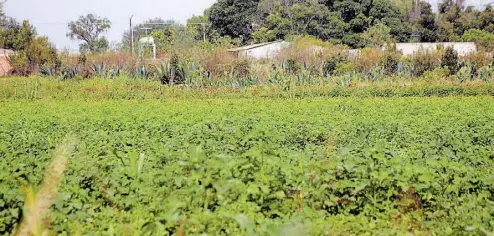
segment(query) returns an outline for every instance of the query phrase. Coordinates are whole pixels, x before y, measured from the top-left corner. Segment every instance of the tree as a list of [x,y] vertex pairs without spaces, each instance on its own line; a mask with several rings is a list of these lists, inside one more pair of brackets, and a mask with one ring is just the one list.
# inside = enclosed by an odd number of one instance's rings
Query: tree
[[488,32],[483,30],[475,29],[471,29],[467,31],[466,31],[462,37],[462,41],[470,42],[474,42],[478,43],[482,47],[487,50],[490,51],[494,49],[494,34]]
[[30,42],[34,39],[36,35],[36,31],[34,27],[28,21],[24,21],[20,24],[13,18],[8,18],[4,23],[2,31],[0,36],[2,43],[1,47],[18,51],[24,50],[28,47]]
[[394,45],[388,44],[380,60],[380,64],[383,68],[385,72],[388,76],[392,75],[398,71],[398,66],[400,59],[402,55],[399,51],[396,50],[396,45]]
[[61,63],[58,57],[58,53],[54,46],[50,44],[47,37],[42,36],[34,38],[30,41],[28,46],[26,49],[17,51],[16,55],[11,56],[10,60],[15,72],[20,75],[28,75],[32,73],[37,73],[40,69],[40,67],[44,66],[48,68],[52,68],[57,69]]
[[71,40],[75,40],[84,41],[80,45],[80,52],[88,52],[95,53],[102,52],[108,49],[109,44],[106,38],[100,35],[105,32],[111,28],[111,23],[108,19],[97,16],[92,14],[89,14],[85,16],[80,16],[78,20],[68,23],[69,33],[66,34]]
[[5,17],[4,6],[4,2],[0,2],[0,25],[3,25],[3,22]]
[[490,5],[486,5],[484,11],[480,12],[478,15],[478,24],[477,28],[482,29],[488,32],[493,33],[494,33],[494,8],[489,4]]
[[209,19],[212,25],[212,29],[218,31],[221,36],[229,36],[233,38],[237,38],[242,37],[244,42],[247,42],[251,37],[252,32],[253,34],[252,25],[253,21],[257,12],[257,6],[260,0],[218,0],[208,11]]
[[436,17],[434,13],[432,12],[432,8],[430,4],[426,2],[419,2],[419,6],[421,10],[421,14],[416,23],[416,26],[420,34],[422,43],[423,42],[433,42],[437,41],[438,35],[437,36],[438,27],[436,21]]
[[14,50],[16,53],[10,57],[10,62],[14,70],[14,72],[20,75],[28,75],[32,73],[38,72],[41,66],[56,67],[60,65],[57,52],[54,46],[49,43],[48,38],[44,37],[38,37],[35,28],[26,20],[19,24],[14,18],[9,18],[2,27],[3,28],[0,32],[0,47]]
[[342,19],[346,22],[350,22],[352,19],[356,18],[359,14],[363,12],[363,7],[358,3],[353,1],[345,0],[339,0],[341,1],[337,1],[334,3],[334,7],[335,11],[341,13],[341,15]]
[[199,41],[210,40],[212,31],[211,23],[209,22],[209,18],[206,14],[202,16],[194,16],[191,18],[187,20],[187,22],[186,29],[188,34],[192,36],[195,40]]
[[377,24],[368,29],[367,31],[362,34],[362,38],[366,41],[367,45],[368,46],[372,46],[380,48],[381,47],[386,44],[389,44],[391,41],[391,34],[390,36],[391,29],[382,23],[377,23]]
[[459,68],[459,63],[458,65],[459,59],[458,53],[453,49],[455,48],[452,47],[447,47],[445,50],[443,56],[442,54],[441,66],[443,67],[447,67],[449,70],[450,75],[452,75],[456,74]]
[[[220,0],[206,11],[212,24],[212,29],[221,35],[225,35],[235,38],[242,38],[245,45],[252,38],[257,42],[263,42],[289,38],[290,36],[305,35],[313,36],[334,43],[343,43],[353,47],[362,47],[367,45],[362,34],[372,27],[379,23],[389,28],[389,34],[394,41],[401,42],[408,42],[413,31],[412,24],[408,23],[408,15],[412,7],[408,0],[249,0],[240,2],[240,0]],[[424,2],[420,4],[418,13],[423,13],[412,23],[422,34],[424,41],[437,41],[438,28],[435,17],[429,4]],[[486,21],[490,18],[485,16]]]

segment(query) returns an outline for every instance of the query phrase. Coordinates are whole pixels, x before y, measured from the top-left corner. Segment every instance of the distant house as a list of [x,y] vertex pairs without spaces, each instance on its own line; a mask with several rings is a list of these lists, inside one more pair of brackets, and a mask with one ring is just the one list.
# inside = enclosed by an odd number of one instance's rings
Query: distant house
[[11,50],[4,49],[0,49],[0,77],[2,76],[6,76],[11,74],[13,70],[13,68],[10,63],[9,56],[10,54],[11,56],[14,52]]
[[237,57],[243,57],[255,59],[272,59],[276,57],[282,49],[290,46],[290,42],[280,41],[275,41],[277,42],[272,42],[256,44],[227,50],[233,54]]
[[396,49],[402,52],[404,56],[412,55],[413,54],[420,50],[435,51],[441,48],[453,47],[453,49],[457,52],[459,56],[465,56],[469,54],[473,53],[477,51],[477,47],[475,43],[471,42],[446,42],[442,43],[396,43]]

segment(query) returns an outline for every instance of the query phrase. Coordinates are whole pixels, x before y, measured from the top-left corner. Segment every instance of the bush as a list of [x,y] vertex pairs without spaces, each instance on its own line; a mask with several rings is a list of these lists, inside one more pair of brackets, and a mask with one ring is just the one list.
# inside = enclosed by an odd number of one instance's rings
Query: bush
[[416,76],[421,76],[427,71],[431,71],[435,69],[435,68],[439,66],[440,59],[439,54],[435,52],[431,52],[423,50],[421,50],[412,55],[411,61],[413,69],[413,75]]
[[425,71],[423,75],[422,74],[421,79],[427,82],[431,82],[443,79],[447,77],[450,73],[449,69],[446,67],[438,67],[431,71]]
[[234,76],[240,78],[245,78],[249,77],[250,73],[250,61],[246,59],[239,59],[235,61],[234,60],[233,70]]
[[336,75],[343,75],[351,73],[355,71],[354,65],[350,62],[342,62],[337,64],[334,73]]
[[348,48],[340,45],[333,45],[330,43],[322,41],[313,37],[297,37],[288,48],[282,49],[276,59],[280,62],[287,62],[290,60],[294,60],[295,62],[309,71],[314,75],[327,75],[326,68],[328,61],[333,61],[340,62],[348,58]]
[[300,64],[299,64],[295,58],[290,58],[286,61],[285,66],[285,68],[284,68],[286,72],[290,74],[294,74],[298,73],[298,72],[301,68]]
[[328,76],[333,75],[335,70],[338,63],[340,63],[339,61],[335,60],[326,60],[323,65],[323,76],[327,77]]
[[191,56],[191,60],[196,61],[203,67],[206,72],[212,76],[222,76],[230,73],[232,68],[232,62],[236,60],[236,59],[232,54],[228,52],[226,47],[221,46],[219,47],[215,47],[211,49],[202,49],[204,50],[199,49]]
[[32,72],[30,68],[30,64],[29,59],[26,52],[24,51],[20,51],[22,52],[19,52],[15,55],[11,55],[10,58],[10,63],[13,69],[13,73],[17,75],[23,76],[27,76],[28,75]]
[[487,66],[491,64],[493,60],[492,58],[492,54],[486,52],[482,50],[472,53],[469,54],[463,58],[464,63],[472,65],[475,69],[481,68],[482,67]]
[[381,49],[375,48],[365,48],[361,50],[360,57],[356,58],[354,61],[354,66],[356,70],[357,71],[363,73],[370,73],[370,72],[374,67],[378,66],[381,59],[382,53]]
[[385,74],[389,76],[392,75],[398,71],[398,67],[402,54],[396,50],[396,48],[394,45],[390,47],[387,47],[384,53],[381,58],[379,63],[383,69]]
[[12,55],[10,58],[10,63],[14,69],[14,73],[19,75],[26,76],[30,74],[37,73],[39,72],[41,67],[45,67],[52,68],[55,70],[59,69],[61,65],[61,61],[58,57],[58,53],[56,49],[49,43],[47,37],[37,37],[29,41],[28,47],[22,50],[19,50],[16,55]]
[[452,48],[454,47],[447,47],[445,50],[443,55],[442,56],[441,65],[443,68],[446,67],[449,69],[449,75],[455,75],[459,68],[459,60],[458,53]]
[[491,51],[494,49],[494,34],[488,32],[483,30],[475,29],[470,29],[464,33],[462,37],[462,41],[472,42],[476,42],[477,43],[483,48],[486,50]]

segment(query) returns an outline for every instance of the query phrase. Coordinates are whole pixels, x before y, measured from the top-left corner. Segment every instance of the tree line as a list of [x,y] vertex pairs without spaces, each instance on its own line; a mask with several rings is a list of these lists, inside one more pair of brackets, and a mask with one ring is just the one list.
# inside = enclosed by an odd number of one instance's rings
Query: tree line
[[[294,35],[311,35],[323,40],[339,44],[345,44],[353,48],[360,48],[372,45],[368,37],[369,32],[376,34],[388,35],[394,42],[434,42],[478,40],[484,42],[493,33],[494,19],[494,9],[489,5],[485,6],[482,10],[476,9],[472,6],[464,6],[460,1],[444,0],[439,5],[437,14],[432,11],[432,7],[428,2],[422,1],[415,2],[411,0],[268,0],[220,0],[205,12],[213,29],[223,35],[235,38],[241,38],[244,43],[255,42],[263,42],[290,38]],[[481,37],[474,37],[480,33]],[[491,49],[491,45],[484,45]]]
[[[312,36],[327,42],[346,45],[352,48],[377,47],[390,42],[433,42],[456,41],[474,41],[490,52],[494,47],[494,9],[489,4],[479,10],[471,6],[464,6],[461,1],[445,0],[438,5],[438,12],[434,13],[430,4],[424,1],[400,0],[218,0],[200,16],[191,17],[185,25],[175,21],[153,18],[134,27],[135,40],[150,35],[154,37],[159,52],[166,53],[199,44],[237,46],[279,40],[289,40],[297,36]],[[15,50],[16,54],[11,59],[11,63],[23,74],[38,70],[40,66],[48,64],[53,67],[60,63],[55,48],[46,37],[37,35],[36,30],[28,20],[20,22],[6,15],[0,2],[0,47]],[[111,26],[111,22],[106,18],[87,13],[67,25],[67,37],[80,43],[80,53],[100,53],[109,49],[109,42],[103,35]],[[130,31],[125,31],[118,49],[129,51]]]

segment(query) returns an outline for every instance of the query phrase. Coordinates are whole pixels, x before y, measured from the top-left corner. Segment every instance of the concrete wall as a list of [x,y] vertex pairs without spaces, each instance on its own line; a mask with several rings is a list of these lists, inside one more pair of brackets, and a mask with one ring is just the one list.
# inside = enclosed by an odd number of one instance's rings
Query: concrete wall
[[4,54],[0,54],[0,76],[6,76],[10,74],[13,69],[10,63],[8,56]]
[[397,51],[402,51],[404,56],[410,55],[420,50],[436,51],[438,48],[438,46],[444,48],[452,46],[459,55],[460,56],[464,56],[477,51],[477,47],[475,43],[469,42],[447,42],[443,43],[400,43],[396,44]]
[[241,51],[238,52],[238,56],[242,57],[246,57],[256,59],[272,59],[276,57],[283,48],[285,48],[289,47],[290,43],[286,42],[276,42],[270,44],[254,48]]

